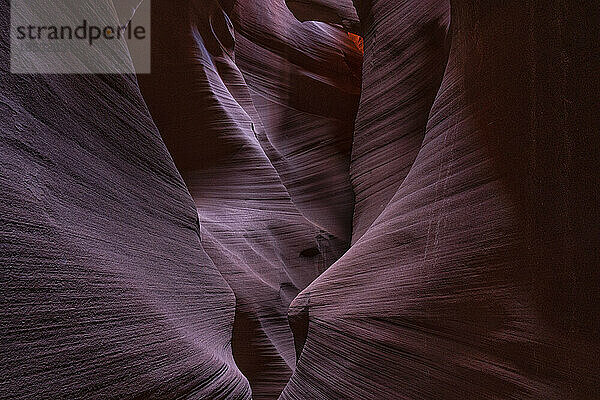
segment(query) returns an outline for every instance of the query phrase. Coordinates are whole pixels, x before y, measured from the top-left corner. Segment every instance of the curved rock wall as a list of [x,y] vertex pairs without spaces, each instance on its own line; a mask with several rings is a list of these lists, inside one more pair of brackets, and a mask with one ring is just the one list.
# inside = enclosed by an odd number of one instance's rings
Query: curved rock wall
[[[424,139],[412,147],[415,160],[387,172],[382,165],[400,154],[389,141],[378,148],[384,162],[366,159],[399,185],[388,203],[383,195],[371,198],[383,211],[363,224],[358,190],[352,248],[293,301],[289,312],[293,318],[308,320],[305,343],[296,369],[281,399],[550,398],[597,398],[597,318],[590,313],[598,299],[598,255],[589,244],[597,241],[598,210],[583,211],[591,197],[597,197],[598,180],[589,176],[598,163],[597,118],[590,115],[598,85],[592,82],[588,63],[594,47],[574,25],[577,20],[589,25],[595,13],[562,3],[495,3],[456,1],[452,3],[451,47],[441,86],[428,118]],[[377,68],[376,61],[394,50],[405,51],[411,46],[389,41],[386,48],[377,45],[387,41],[399,22],[411,19],[411,12],[426,12],[409,27],[417,27],[444,7],[442,2],[402,2],[408,9],[395,19],[391,3],[373,1],[357,6],[365,27],[364,83]],[[384,104],[392,103],[407,91],[384,94],[387,89],[411,75],[415,68],[409,63],[397,68],[382,81],[377,100]],[[368,86],[364,84],[352,155],[360,153],[361,118],[365,118]],[[374,176],[363,183],[367,193],[385,179]],[[373,140],[381,139],[396,127],[388,123]],[[360,161],[353,157],[351,172],[360,168]],[[403,106],[419,104],[406,99]]]
[[[13,399],[92,398],[208,398],[213,399],[250,398],[250,386],[236,365],[231,352],[231,336],[235,313],[235,295],[203,248],[196,207],[167,150],[141,96],[135,77],[112,75],[14,75],[9,73],[9,46],[4,34],[0,43],[0,187],[0,303],[1,348],[0,397]],[[1,1],[0,25],[8,31],[8,2]]]
[[[278,399],[598,399],[598,277],[600,225],[598,172],[598,42],[599,5],[561,1],[489,2],[433,0],[286,0],[152,0],[152,75],[10,75],[8,41],[0,38],[0,303],[0,398]],[[9,2],[0,0],[0,26],[9,26]],[[349,32],[364,37],[364,56]]]
[[199,217],[203,247],[236,294],[232,347],[236,363],[251,383],[254,399],[273,399],[281,393],[295,366],[294,338],[287,319],[288,306],[298,293],[344,253],[349,245],[353,199],[348,173],[353,122],[359,94],[360,52],[342,30],[317,23],[303,25],[294,18],[283,2],[228,4],[211,1],[179,2],[154,0],[153,74],[140,77],[142,91],[160,131],[194,199]]

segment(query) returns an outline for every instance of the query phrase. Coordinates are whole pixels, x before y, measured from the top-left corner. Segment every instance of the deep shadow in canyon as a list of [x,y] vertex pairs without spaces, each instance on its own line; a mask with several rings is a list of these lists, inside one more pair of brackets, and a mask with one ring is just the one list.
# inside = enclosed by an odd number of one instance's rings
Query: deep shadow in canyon
[[[335,400],[346,399],[598,399],[599,275],[599,162],[598,3],[565,1],[479,2],[468,0],[272,0],[152,0],[152,74],[138,75],[18,75],[9,73],[10,45],[4,36],[0,42],[0,183],[1,345],[0,399],[78,398]],[[1,27],[9,27],[9,3],[0,0]]]

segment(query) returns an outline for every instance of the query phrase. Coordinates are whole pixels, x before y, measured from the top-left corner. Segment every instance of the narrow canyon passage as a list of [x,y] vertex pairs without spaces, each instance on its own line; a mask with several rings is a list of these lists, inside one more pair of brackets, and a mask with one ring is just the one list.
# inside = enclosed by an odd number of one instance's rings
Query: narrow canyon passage
[[[510,2],[455,0],[151,0],[151,74],[11,74],[11,47],[8,38],[0,38],[0,341],[0,399],[194,399],[213,400],[600,399],[599,371],[600,186],[597,175],[600,166],[598,48],[600,5],[557,0]],[[9,0],[0,0],[0,27],[11,28]],[[132,14],[139,0],[113,0],[116,8]],[[94,0],[111,7],[112,0]]]
[[322,23],[297,21],[283,1],[238,3],[226,9],[217,0],[186,4],[155,3],[153,11],[156,20],[153,45],[153,65],[160,65],[152,74],[139,76],[140,88],[154,120],[197,206],[203,248],[237,297],[232,335],[232,351],[237,366],[251,384],[253,399],[277,399],[295,368],[297,347],[288,319],[288,309],[292,300],[346,251],[350,244],[354,198],[349,173],[354,123],[360,95],[362,51],[343,29]]

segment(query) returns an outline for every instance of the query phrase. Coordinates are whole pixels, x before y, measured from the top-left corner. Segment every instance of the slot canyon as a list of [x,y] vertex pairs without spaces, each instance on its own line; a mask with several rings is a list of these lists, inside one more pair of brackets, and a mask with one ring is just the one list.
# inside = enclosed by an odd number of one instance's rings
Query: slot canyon
[[[600,3],[590,1],[352,0],[151,0],[151,72],[135,74],[15,74],[10,71],[11,49],[8,34],[0,38],[0,361],[0,399],[412,400],[423,399],[600,399],[600,202],[600,47]],[[11,24],[9,0],[0,0],[0,25],[7,33]],[[132,13],[142,0],[114,0],[115,6]]]

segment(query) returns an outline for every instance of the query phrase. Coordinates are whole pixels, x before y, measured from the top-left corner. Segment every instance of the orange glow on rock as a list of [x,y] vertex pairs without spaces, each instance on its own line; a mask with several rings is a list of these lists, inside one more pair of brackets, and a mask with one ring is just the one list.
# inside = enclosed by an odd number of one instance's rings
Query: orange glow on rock
[[354,42],[357,47],[361,52],[362,53],[364,53],[364,42],[362,37],[358,35],[352,33],[348,33],[349,38]]

